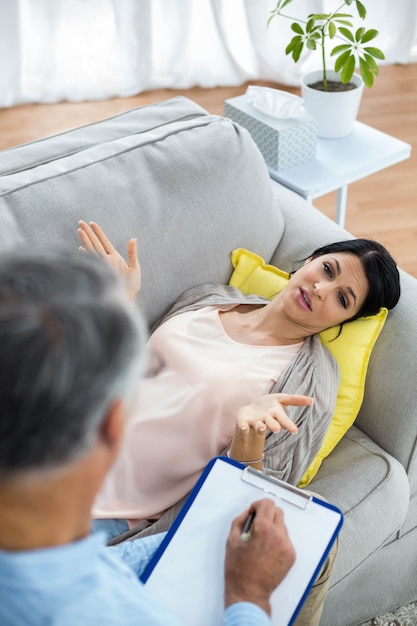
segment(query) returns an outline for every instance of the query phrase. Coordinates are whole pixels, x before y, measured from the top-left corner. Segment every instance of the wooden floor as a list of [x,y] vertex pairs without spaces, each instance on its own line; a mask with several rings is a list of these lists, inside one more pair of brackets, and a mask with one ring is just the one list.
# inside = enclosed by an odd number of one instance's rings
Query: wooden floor
[[[360,121],[412,144],[411,158],[355,183],[349,186],[346,223],[346,228],[357,236],[377,239],[391,251],[400,266],[417,278],[417,63],[382,67],[373,88],[365,90],[358,117]],[[47,136],[111,116],[128,109],[166,99],[178,94],[186,95],[214,114],[223,114],[224,99],[243,93],[247,85],[242,86],[211,89],[194,88],[188,91],[164,90],[145,92],[134,97],[96,102],[22,105],[8,109],[0,109],[0,150]],[[335,215],[336,193],[315,200],[315,205],[332,219]],[[270,84],[299,94],[299,89],[292,89]]]

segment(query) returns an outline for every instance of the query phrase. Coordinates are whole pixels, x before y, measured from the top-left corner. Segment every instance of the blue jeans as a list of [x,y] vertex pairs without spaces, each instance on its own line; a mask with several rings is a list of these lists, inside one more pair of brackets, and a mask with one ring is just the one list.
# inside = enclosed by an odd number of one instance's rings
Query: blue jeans
[[128,530],[128,525],[126,519],[113,519],[93,519],[91,523],[91,532],[94,533],[100,532],[105,533],[106,537],[106,541],[108,541],[112,538]]

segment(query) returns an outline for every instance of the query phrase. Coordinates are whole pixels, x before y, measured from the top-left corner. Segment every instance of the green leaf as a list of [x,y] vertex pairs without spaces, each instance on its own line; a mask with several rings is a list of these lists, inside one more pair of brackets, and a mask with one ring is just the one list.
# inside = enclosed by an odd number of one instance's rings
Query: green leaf
[[342,27],[340,27],[339,30],[340,33],[353,43],[354,43],[354,37],[352,33],[347,29]]
[[276,6],[274,10],[275,13],[277,13],[282,10],[286,6],[292,2],[294,1],[292,0],[278,0]]
[[371,40],[375,38],[378,34],[378,30],[372,29],[370,29],[366,31],[365,32],[361,39],[361,43],[366,43]]
[[352,56],[350,50],[349,50],[339,55],[335,62],[334,69],[336,72],[340,72],[344,67],[347,62],[351,57]]
[[299,24],[294,22],[294,23],[291,24],[291,28],[294,32],[300,34],[298,35],[303,35],[304,33],[303,29],[302,28]]
[[353,27],[353,26],[352,22],[345,20],[339,19],[335,19],[334,21],[339,24],[342,24],[351,28]]
[[292,2],[294,0],[284,0],[281,5],[281,9],[283,8]]
[[272,10],[270,16],[267,21],[267,27],[269,27],[269,25],[273,18],[280,15],[281,10],[287,5],[293,1],[294,0],[278,0],[275,9]]
[[302,43],[302,37],[298,35],[293,37],[288,45],[285,50],[285,54],[287,55],[291,53],[297,44]]
[[352,54],[345,64],[341,72],[341,79],[342,83],[348,83],[352,77],[353,73],[355,69],[355,58]]
[[331,14],[325,14],[321,13],[323,14],[311,14],[307,17],[309,18],[313,18],[315,20],[326,20],[330,18],[331,16]]
[[365,54],[364,57],[371,72],[376,76],[378,76],[379,72],[379,68],[373,57],[369,55]]
[[385,56],[383,52],[379,49],[374,47],[366,47],[365,46],[364,51],[373,57],[378,58],[376,59],[384,60]]
[[345,4],[349,6],[350,5],[352,4],[353,0],[345,0]]
[[353,47],[349,44],[343,44],[338,46],[337,46],[331,51],[330,55],[333,56],[337,55],[347,50],[351,50],[352,48]]
[[308,33],[312,31],[315,25],[315,20],[312,18],[310,18],[307,23],[306,26],[306,33]]
[[334,13],[332,19],[337,18],[352,17],[352,15],[348,13]]
[[359,42],[366,31],[365,28],[361,27],[362,28],[358,28],[355,34],[355,38],[356,42]]
[[359,1],[361,0],[355,0],[356,4],[356,7],[359,15],[363,20],[366,16],[366,9],[364,5]]
[[329,30],[329,35],[331,39],[333,39],[337,32],[337,28],[333,22],[330,22],[328,26]]
[[365,85],[369,87],[373,86],[374,78],[373,74],[369,68],[368,65],[364,59],[360,58],[359,63],[360,69],[360,73]]
[[304,46],[304,44],[301,40],[301,43],[297,44],[294,48],[293,52],[292,53],[292,57],[294,61],[294,62],[298,62],[299,59]]
[[308,49],[312,50],[316,50],[317,46],[315,39],[311,38],[308,38],[306,41],[306,45]]

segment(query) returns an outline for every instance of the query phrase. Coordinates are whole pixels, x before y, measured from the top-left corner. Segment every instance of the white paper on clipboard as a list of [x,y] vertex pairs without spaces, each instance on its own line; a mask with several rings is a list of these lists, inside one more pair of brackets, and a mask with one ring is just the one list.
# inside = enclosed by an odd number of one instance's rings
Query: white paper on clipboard
[[290,571],[271,597],[273,626],[288,626],[293,623],[342,526],[343,516],[339,509],[290,485],[224,457],[217,457],[210,462],[190,495],[157,552],[144,572],[142,579],[147,589],[186,626],[219,626],[223,623],[224,571],[225,546],[233,519],[243,511],[252,501],[271,496],[284,511],[285,524],[296,552],[296,561]]

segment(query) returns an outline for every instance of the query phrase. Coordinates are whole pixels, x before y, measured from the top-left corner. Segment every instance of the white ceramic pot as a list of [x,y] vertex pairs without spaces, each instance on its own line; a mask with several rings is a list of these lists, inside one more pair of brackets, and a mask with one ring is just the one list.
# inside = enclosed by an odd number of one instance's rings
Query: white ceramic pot
[[[307,73],[301,80],[301,89],[304,100],[304,108],[311,115],[317,119],[318,125],[317,137],[326,138],[338,138],[343,137],[351,133],[356,119],[363,91],[364,85],[362,78],[357,74],[353,74],[351,82],[355,84],[357,88],[346,91],[334,92],[326,92],[311,88],[309,85],[314,83],[322,79],[322,70]],[[340,75],[333,71],[327,71],[328,80],[340,80]]]

